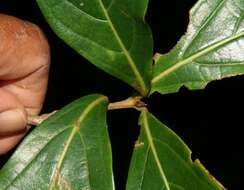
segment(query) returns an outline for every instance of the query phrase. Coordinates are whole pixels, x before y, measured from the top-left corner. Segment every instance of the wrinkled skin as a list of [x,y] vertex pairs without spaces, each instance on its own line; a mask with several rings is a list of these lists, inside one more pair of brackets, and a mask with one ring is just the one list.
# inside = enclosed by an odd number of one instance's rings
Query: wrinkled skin
[[24,21],[14,17],[0,14],[0,155],[4,154],[14,147],[22,138],[28,129],[27,122],[27,115],[37,115],[41,110],[45,95],[47,86],[50,59],[49,46],[47,40],[41,30],[37,26],[26,21]]

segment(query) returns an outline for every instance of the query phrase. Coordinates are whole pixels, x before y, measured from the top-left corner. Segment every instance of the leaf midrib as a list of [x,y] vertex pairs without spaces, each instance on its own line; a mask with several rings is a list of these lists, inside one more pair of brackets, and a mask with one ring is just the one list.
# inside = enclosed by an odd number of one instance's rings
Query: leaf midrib
[[9,188],[21,175],[21,173],[22,175],[24,171],[25,172],[31,164],[35,161],[37,157],[52,141],[67,130],[70,129],[68,128],[70,127],[66,128],[59,132],[49,140],[41,150],[37,152],[35,157],[27,163],[26,167],[25,167],[12,179],[10,180],[12,180],[7,186],[6,188],[5,186],[5,190],[9,189]]
[[[25,167],[22,169],[21,169],[20,173],[15,176],[12,180],[10,184],[9,183],[5,189],[8,189],[12,183],[13,184],[19,177],[21,173],[22,174],[29,166],[36,158],[45,148],[48,145],[58,136],[64,132],[71,127],[68,127],[60,131],[55,135],[51,138],[49,140],[37,153],[36,151],[36,156],[27,163],[27,167]],[[61,114],[57,117],[55,118],[56,120],[62,117],[67,113],[71,111],[70,110],[76,109],[79,106],[76,106],[71,109],[66,109],[66,111],[63,111],[62,114]]]
[[55,172],[53,177],[55,177],[50,180],[51,182],[49,188],[49,190],[52,190],[55,186],[56,181],[58,176],[56,174],[57,170],[59,172],[62,165],[67,152],[70,145],[76,133],[79,133],[81,123],[82,123],[91,110],[95,107],[100,103],[105,100],[106,100],[106,97],[101,97],[99,98],[98,98],[89,104],[84,110],[79,118],[74,125],[74,126],[65,145],[65,146],[56,167],[55,168],[54,172]]
[[141,75],[133,59],[130,54],[126,48],[119,35],[114,25],[113,24],[111,19],[102,1],[103,0],[98,0],[99,3],[106,19],[114,35],[118,42],[118,43],[126,58],[130,67],[131,67],[132,71],[134,74],[139,84],[139,85],[142,90],[143,96],[146,92],[147,94],[147,88]]
[[[149,146],[150,147],[154,158],[157,165],[162,178],[165,185],[166,190],[171,190],[170,185],[171,184],[182,187],[184,189],[186,189],[177,184],[168,181],[165,173],[161,163],[160,162],[159,158],[154,141],[157,141],[164,146],[168,147],[168,149],[172,151],[172,152],[182,163],[194,177],[198,180],[200,181],[198,182],[202,184],[206,187],[211,188],[211,186],[207,183],[205,183],[197,174],[192,171],[190,166],[188,165],[186,160],[182,159],[181,158],[177,152],[171,148],[168,144],[161,141],[160,139],[153,137],[149,126],[147,114],[148,113],[147,110],[143,110],[142,112],[143,124],[144,124],[143,126],[145,130]],[[190,159],[189,162],[190,160],[193,165],[193,163]]]
[[147,111],[145,110],[143,110],[142,113],[143,124],[144,124],[143,126],[145,130],[148,141],[149,144],[152,151],[153,156],[157,165],[162,179],[165,185],[166,190],[171,190],[170,187],[170,186],[165,173],[160,162],[155,146],[154,141],[153,143],[153,138],[149,127],[147,115]]
[[162,72],[158,75],[156,76],[152,79],[152,83],[156,83],[157,82],[163,78],[181,67],[186,65],[192,62],[200,57],[201,57],[218,48],[231,42],[243,36],[244,36],[244,31],[220,41],[209,46],[199,51],[183,60],[180,61],[176,63],[171,67]]
[[[175,156],[176,159],[177,157],[180,161],[187,169],[199,182],[200,183],[204,185],[205,186],[209,187],[209,184],[204,182],[200,176],[199,176],[195,173],[193,171],[191,166],[189,166],[187,161],[181,158],[179,154],[171,147],[170,146],[170,145],[164,142],[160,139],[154,137],[153,140],[156,141],[163,146],[167,147]],[[181,186],[172,182],[169,183],[179,186]],[[194,164],[195,163],[191,160],[188,160],[192,163],[190,164]]]
[[209,25],[208,24],[219,11],[224,5],[226,1],[227,0],[222,0],[213,10],[211,14],[205,19],[200,27],[195,33],[192,37],[192,38],[187,46],[186,48],[185,46],[185,49],[182,54],[184,55],[188,50],[194,42],[199,34],[200,34],[205,27]]

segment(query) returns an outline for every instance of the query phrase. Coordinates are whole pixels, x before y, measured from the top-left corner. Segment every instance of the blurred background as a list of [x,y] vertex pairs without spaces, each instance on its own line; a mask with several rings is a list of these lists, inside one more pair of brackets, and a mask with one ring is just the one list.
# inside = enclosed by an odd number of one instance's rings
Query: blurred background
[[[239,190],[243,189],[241,185],[241,173],[244,169],[243,161],[244,157],[243,147],[244,143],[242,129],[244,126],[243,110],[244,106],[244,76],[238,76],[238,77],[225,79],[221,81],[215,81],[209,84],[205,90],[195,91],[190,91],[185,88],[181,88],[179,93],[166,95],[154,94],[145,101],[148,103],[150,111],[156,115],[160,120],[172,129],[186,142],[193,152],[192,159],[199,158],[209,171],[213,175],[228,189],[233,190]],[[43,109],[43,113],[49,112],[59,109],[70,102],[82,96],[94,93],[100,93],[108,96],[111,102],[125,99],[133,93],[133,89],[124,83],[100,70],[88,62],[65,44],[54,34],[45,21],[38,8],[35,0],[27,0],[23,1],[15,0],[0,0],[0,13],[10,14],[35,23],[41,27],[46,34],[51,46],[52,60],[49,85],[45,104]],[[160,0],[151,0],[146,19],[151,27],[154,38],[154,52],[166,53],[173,47],[186,30],[188,22],[188,11],[197,0],[173,0],[165,2]],[[133,145],[139,132],[139,128],[137,124],[138,112],[133,110],[119,110],[108,112],[108,121],[113,151],[114,161],[114,170],[117,189],[125,190],[125,184]],[[0,167],[3,165],[12,153],[0,157]]]

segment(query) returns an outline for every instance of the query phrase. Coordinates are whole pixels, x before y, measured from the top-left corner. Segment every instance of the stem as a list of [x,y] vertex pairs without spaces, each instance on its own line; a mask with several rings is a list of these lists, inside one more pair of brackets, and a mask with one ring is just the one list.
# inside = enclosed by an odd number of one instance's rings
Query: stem
[[141,96],[137,96],[135,97],[129,97],[129,98],[118,102],[110,103],[108,106],[108,110],[125,109],[131,108],[138,109],[143,108],[141,107],[146,107],[146,104],[140,100],[143,98]]
[[[111,102],[108,106],[108,110],[112,110],[123,109],[133,108],[139,110],[144,107],[146,107],[146,105],[142,100],[141,102],[142,97],[140,96],[136,96],[134,97],[130,97],[124,100],[112,103]],[[38,125],[42,123],[45,120],[55,113],[57,111],[53,111],[53,112],[46,114],[34,116],[28,116],[27,119],[27,124],[30,125]]]

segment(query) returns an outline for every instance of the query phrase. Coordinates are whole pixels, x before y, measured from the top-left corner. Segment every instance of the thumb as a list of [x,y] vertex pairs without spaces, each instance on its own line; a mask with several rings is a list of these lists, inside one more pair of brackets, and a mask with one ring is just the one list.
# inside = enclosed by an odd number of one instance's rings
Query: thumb
[[0,155],[5,154],[17,144],[25,134],[27,130],[26,125],[27,118],[26,113],[23,106],[22,105],[14,95],[7,91],[2,89],[0,89]]
[[27,115],[25,110],[23,106],[15,96],[9,92],[3,89],[0,89],[0,132],[0,137],[8,135],[7,136],[21,132],[25,131],[26,129],[27,119]]

